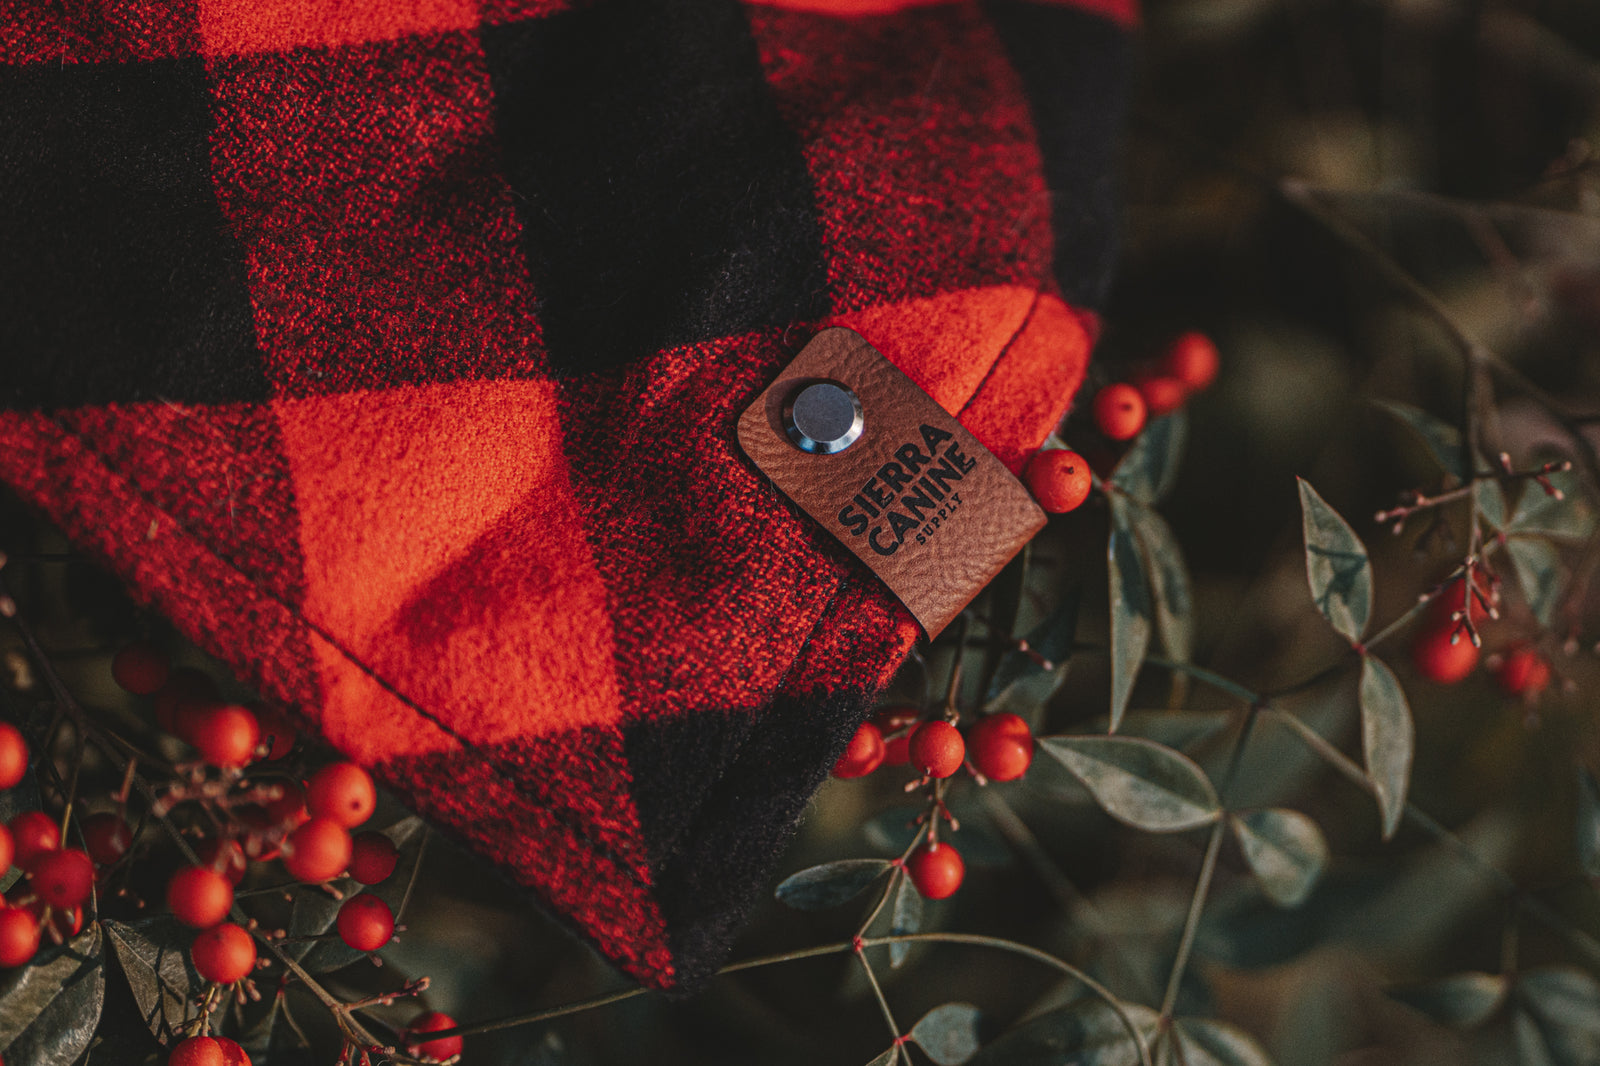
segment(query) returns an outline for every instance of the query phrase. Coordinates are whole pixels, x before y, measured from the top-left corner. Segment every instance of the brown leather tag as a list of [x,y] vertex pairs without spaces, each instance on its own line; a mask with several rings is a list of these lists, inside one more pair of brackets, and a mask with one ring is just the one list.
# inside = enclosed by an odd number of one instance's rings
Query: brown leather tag
[[[822,330],[740,417],[737,436],[744,451],[775,485],[867,564],[911,612],[930,638],[939,634],[1046,522],[1046,516],[1024,486],[949,414],[855,332],[841,327]],[[810,453],[791,440],[784,410],[804,389],[819,382],[842,384],[859,399],[863,424],[859,438],[833,454]]]

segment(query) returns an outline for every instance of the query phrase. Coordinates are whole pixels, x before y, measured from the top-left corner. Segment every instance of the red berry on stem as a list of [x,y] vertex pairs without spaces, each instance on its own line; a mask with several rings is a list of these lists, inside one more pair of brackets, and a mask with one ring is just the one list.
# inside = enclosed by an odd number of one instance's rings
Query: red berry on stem
[[1009,781],[1022,777],[1031,764],[1034,748],[1031,731],[1024,720],[1015,714],[1003,713],[982,718],[970,731],[968,737],[968,747],[973,763],[984,776],[994,781]]
[[1472,643],[1464,628],[1459,631],[1456,624],[1445,618],[1443,624],[1430,625],[1417,634],[1412,647],[1413,663],[1420,674],[1430,680],[1444,684],[1458,683],[1470,674],[1478,662],[1479,650]]
[[388,943],[394,931],[394,916],[388,904],[376,896],[364,893],[347,899],[341,907],[336,922],[340,937],[349,947],[362,952],[375,952]]
[[54,819],[40,811],[25,811],[14,816],[9,824],[14,846],[13,862],[20,868],[31,871],[35,862],[41,857],[59,847],[60,843],[59,829]]
[[1206,334],[1196,331],[1189,331],[1175,338],[1168,344],[1162,359],[1162,367],[1166,373],[1180,382],[1190,391],[1198,391],[1207,388],[1216,380],[1220,367],[1220,357],[1216,346]]
[[285,841],[284,866],[298,880],[308,883],[320,883],[338,876],[348,865],[352,850],[351,838],[347,830],[332,819],[313,817],[289,834]]
[[197,1036],[184,1040],[175,1046],[167,1062],[167,1066],[253,1066],[242,1046],[227,1038],[204,1036]]
[[166,896],[168,907],[181,922],[195,928],[205,929],[214,926],[226,917],[233,904],[233,887],[223,874],[202,865],[179,870],[169,881]]
[[349,870],[351,877],[365,885],[379,884],[395,871],[399,855],[397,845],[381,832],[369,830],[355,835],[352,841],[352,848]]
[[911,735],[909,745],[910,761],[914,767],[930,777],[943,778],[953,775],[960,767],[965,757],[965,744],[958,730],[948,722],[941,719],[924,723]]
[[1145,401],[1137,389],[1130,385],[1118,383],[1108,386],[1097,393],[1093,402],[1093,414],[1095,422],[1102,434],[1111,439],[1120,441],[1132,439],[1141,431],[1145,423],[1147,414]]
[[99,812],[86,817],[79,825],[88,854],[99,866],[110,866],[117,862],[126,854],[132,843],[132,832],[125,820],[115,813]]
[[1172,376],[1161,375],[1141,378],[1136,386],[1145,402],[1148,413],[1155,416],[1163,416],[1179,409],[1188,398],[1189,390],[1183,382]]
[[20,783],[26,773],[28,762],[28,749],[25,739],[19,730],[9,723],[0,722],[0,790],[9,789]]
[[114,682],[126,691],[135,695],[146,696],[156,693],[167,681],[170,667],[168,656],[149,641],[136,641],[121,648],[114,656],[110,667]]
[[881,731],[870,721],[860,725],[834,766],[833,773],[835,777],[847,779],[865,776],[875,770],[882,764],[885,753],[885,746]]
[[1088,463],[1076,452],[1064,449],[1047,449],[1037,453],[1029,463],[1026,473],[1027,484],[1043,509],[1050,513],[1064,513],[1076,509],[1087,499],[1092,487],[1091,473]]
[[0,826],[0,873],[7,871],[13,864],[15,852],[14,842],[9,828],[5,826]]
[[948,843],[923,843],[906,859],[906,870],[919,893],[926,898],[936,900],[948,898],[959,888],[964,876],[964,863],[956,849]]
[[197,972],[207,980],[229,985],[248,975],[256,962],[256,949],[250,934],[236,924],[220,924],[205,930],[198,934],[191,948],[191,959]]
[[417,1057],[443,1061],[461,1053],[463,1038],[456,1036],[431,1040],[426,1039],[427,1034],[441,1030],[455,1028],[458,1024],[454,1018],[440,1012],[428,1011],[412,1022],[403,1035],[402,1042],[407,1053]]
[[365,770],[352,762],[341,762],[322,767],[312,776],[307,786],[307,805],[312,814],[330,819],[347,828],[354,828],[365,822],[372,814],[376,804],[375,786]]
[[80,849],[52,849],[37,856],[31,865],[33,889],[52,908],[70,909],[82,903],[89,897],[94,881],[94,864],[88,854]]
[[252,761],[260,740],[259,725],[254,715],[246,708],[236,705],[203,705],[188,714],[180,712],[179,722],[187,740],[195,747],[206,762],[215,766],[229,768],[241,767]]
[[1507,651],[1495,675],[1502,690],[1508,695],[1514,696],[1519,695],[1536,696],[1548,686],[1552,673],[1551,664],[1532,647],[1524,645]]
[[0,908],[0,967],[9,968],[20,966],[29,961],[37,953],[40,943],[40,926],[36,917],[28,910],[21,908]]
[[237,842],[231,839],[211,838],[200,843],[195,850],[202,866],[221,875],[231,887],[236,887],[242,880],[249,866],[243,850]]

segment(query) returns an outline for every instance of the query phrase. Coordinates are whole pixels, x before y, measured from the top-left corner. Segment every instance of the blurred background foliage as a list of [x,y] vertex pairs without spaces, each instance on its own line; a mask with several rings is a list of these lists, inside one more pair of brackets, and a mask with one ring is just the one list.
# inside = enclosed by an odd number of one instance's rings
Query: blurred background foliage
[[[1307,596],[1295,476],[1305,476],[1355,527],[1374,555],[1377,625],[1397,617],[1460,562],[1464,517],[1448,542],[1390,535],[1370,518],[1406,489],[1438,487],[1439,471],[1415,437],[1371,400],[1402,400],[1459,425],[1463,391],[1460,345],[1381,266],[1385,257],[1415,277],[1463,328],[1575,413],[1600,411],[1600,8],[1591,0],[1150,0],[1123,170],[1126,217],[1123,258],[1094,372],[1100,382],[1124,379],[1170,335],[1198,327],[1216,339],[1225,360],[1220,383],[1189,406],[1189,448],[1163,507],[1193,575],[1195,661],[1258,690],[1289,685],[1333,663],[1343,649]],[[1232,800],[1302,809],[1323,827],[1333,858],[1307,902],[1287,911],[1263,900],[1232,843],[1224,849],[1179,1012],[1219,1016],[1253,1034],[1281,1066],[1507,1063],[1517,1058],[1504,1021],[1462,1034],[1394,1000],[1385,990],[1466,970],[1500,972],[1508,949],[1508,901],[1441,844],[1409,827],[1382,843],[1372,801],[1266,722],[1249,745]],[[1086,967],[1132,1002],[1158,1003],[1200,861],[1204,833],[1152,837],[1115,825],[1046,757],[1020,783],[954,791],[969,877],[953,900],[928,905],[927,928],[987,933],[1035,945]],[[1600,935],[1600,896],[1581,874],[1573,843],[1577,765],[1600,768],[1595,592],[1559,615],[1549,649],[1576,635],[1577,654],[1556,656],[1559,682],[1534,708],[1503,696],[1483,671],[1450,688],[1417,678],[1397,643],[1390,651],[1418,722],[1413,800],[1577,927]],[[468,1039],[469,1066],[867,1062],[887,1044],[877,1004],[849,956],[831,956],[728,975],[688,1002],[648,997],[534,1026]],[[381,970],[359,962],[331,979],[351,996],[430,974],[427,1004],[469,1022],[581,999],[618,987],[611,971],[469,857],[434,838],[401,936]],[[108,677],[107,658],[121,640],[152,625],[88,564],[19,565],[11,577],[76,692],[113,715],[134,713]],[[942,1002],[979,1004],[988,1035],[1077,991],[1028,961],[974,947],[920,946],[882,979],[903,1025]],[[1025,632],[1071,596],[1081,596],[1078,640],[1106,641],[1105,506],[1100,498],[1054,521],[1033,547],[1017,628]],[[839,858],[893,854],[909,771],[829,783],[816,798],[780,873]],[[1217,778],[1242,707],[1215,691],[1147,668],[1131,707],[1185,711],[1200,740],[1188,750]],[[862,908],[803,914],[769,901],[757,908],[736,959],[849,938]],[[1048,703],[1029,708],[1042,732],[1090,731],[1107,710],[1105,657],[1075,655]],[[1540,405],[1496,379],[1485,444],[1524,460],[1570,444]],[[1359,758],[1353,673],[1295,699],[1293,711]],[[1522,969],[1556,963],[1595,966],[1540,925],[1522,921],[1514,948]],[[0,510],[0,545],[13,552],[68,550],[8,497]],[[921,650],[886,700],[940,693],[952,653],[942,644]],[[1505,619],[1485,629],[1488,651],[1539,632],[1514,592]],[[0,638],[9,690],[34,680],[8,629]],[[133,1007],[113,994],[103,1026],[114,1061],[117,1033]],[[1112,459],[1069,420],[1061,436],[1104,464]],[[1576,557],[1576,578],[1593,577],[1593,546]],[[973,668],[962,706],[981,703]],[[1310,197],[1336,224],[1295,204]],[[1340,237],[1351,226],[1371,247]]]

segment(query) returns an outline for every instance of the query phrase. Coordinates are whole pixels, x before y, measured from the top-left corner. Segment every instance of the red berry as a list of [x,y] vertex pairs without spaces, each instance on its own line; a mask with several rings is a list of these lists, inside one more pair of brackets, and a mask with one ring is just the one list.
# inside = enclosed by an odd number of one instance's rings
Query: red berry
[[208,867],[194,866],[178,871],[169,881],[166,895],[168,907],[181,922],[195,928],[207,929],[222,921],[227,915],[233,904],[233,888],[224,875]]
[[1496,675],[1499,685],[1507,695],[1535,697],[1548,686],[1552,673],[1550,663],[1534,649],[1524,645],[1512,649],[1505,654]]
[[1198,331],[1191,331],[1174,338],[1167,346],[1162,359],[1162,366],[1166,374],[1176,379],[1191,392],[1206,389],[1216,380],[1220,367],[1220,359],[1216,346],[1208,336]]
[[1474,586],[1476,593],[1469,598],[1465,594],[1465,583],[1463,579],[1457,578],[1448,583],[1430,603],[1428,615],[1431,626],[1436,627],[1459,625],[1451,616],[1466,609],[1473,626],[1481,626],[1489,617],[1489,604],[1496,602],[1492,581],[1480,570],[1474,572]]
[[324,766],[313,775],[307,785],[307,804],[311,814],[330,819],[347,828],[354,828],[365,822],[372,814],[376,804],[376,790],[371,778],[365,770],[352,762],[340,762]]
[[255,712],[260,726],[261,740],[269,745],[269,749],[263,758],[267,761],[275,761],[284,758],[291,753],[297,739],[293,726],[282,712],[272,708],[264,708]]
[[20,783],[25,775],[28,764],[28,749],[25,739],[19,730],[9,723],[0,722],[0,790],[10,789]]
[[135,695],[146,696],[156,693],[167,681],[169,673],[169,661],[165,653],[148,641],[135,641],[119,650],[112,659],[111,669],[113,680],[126,691]]
[[108,866],[115,864],[126,854],[132,843],[132,832],[126,821],[116,814],[109,812],[100,812],[88,816],[79,824],[88,854],[97,865]]
[[964,876],[964,863],[956,849],[948,843],[923,843],[906,859],[906,870],[919,893],[926,898],[936,900],[948,898],[959,888]]
[[905,765],[909,763],[909,736],[923,716],[918,708],[907,706],[890,706],[878,712],[874,719],[885,739],[885,752],[884,765]]
[[206,673],[191,667],[183,667],[172,670],[166,682],[155,695],[155,714],[159,727],[172,735],[178,735],[179,711],[188,703],[216,701],[220,694],[215,682]]
[[1133,386],[1125,384],[1113,384],[1098,391],[1093,402],[1093,415],[1097,426],[1103,435],[1113,440],[1128,440],[1136,436],[1143,428],[1147,414],[1144,398]]
[[1088,463],[1076,452],[1064,449],[1047,449],[1037,453],[1028,465],[1026,473],[1027,484],[1043,509],[1050,513],[1064,513],[1075,509],[1086,500],[1092,487],[1091,474]]
[[1470,674],[1478,662],[1479,650],[1472,643],[1465,630],[1446,619],[1442,625],[1431,625],[1419,632],[1412,646],[1412,656],[1415,667],[1422,676],[1438,683],[1449,684],[1459,682]]
[[88,899],[94,883],[94,864],[88,854],[81,850],[68,848],[51,850],[36,856],[31,868],[33,889],[44,902],[54,908],[69,909],[79,905]]
[[195,850],[202,866],[219,874],[232,887],[237,887],[247,871],[248,863],[243,850],[237,842],[231,839],[211,838],[200,843]]
[[443,1061],[460,1054],[462,1047],[462,1037],[456,1036],[432,1040],[419,1039],[430,1033],[457,1027],[458,1023],[451,1016],[431,1010],[415,1019],[404,1033],[402,1042],[407,1053],[417,1057]]
[[14,846],[13,862],[20,868],[31,871],[36,860],[60,846],[60,836],[58,826],[52,818],[40,811],[25,811],[14,816],[9,824]]
[[881,731],[871,721],[861,724],[834,766],[833,775],[839,778],[856,778],[872,773],[884,760],[885,746]]
[[242,1047],[230,1039],[217,1037],[198,1036],[184,1040],[173,1049],[167,1061],[167,1066],[252,1066],[251,1061]]
[[284,865],[293,876],[306,883],[319,883],[332,879],[345,870],[351,858],[352,847],[350,835],[344,827],[329,818],[317,816],[311,818],[287,836],[284,848]]
[[1034,750],[1032,734],[1025,721],[1015,714],[1003,713],[982,718],[969,732],[967,743],[972,761],[980,773],[993,781],[1009,781],[1022,777],[1030,766]]
[[32,959],[39,949],[41,929],[37,918],[24,908],[0,908],[0,967],[9,968],[20,966]]
[[198,704],[187,713],[180,711],[179,724],[185,738],[195,747],[206,762],[215,766],[229,768],[241,767],[251,762],[260,741],[259,725],[254,715],[245,707],[234,705]]
[[15,849],[12,836],[8,827],[0,825],[0,873],[7,871],[13,864]]
[[1190,393],[1185,384],[1174,377],[1161,375],[1141,377],[1136,383],[1136,387],[1144,400],[1149,414],[1157,417],[1169,414],[1183,406]]
[[350,948],[365,952],[375,952],[387,944],[394,932],[394,917],[388,903],[372,894],[360,894],[347,899],[341,907],[336,922],[340,937]]
[[216,983],[230,984],[248,975],[256,962],[256,949],[250,934],[238,925],[225,923],[213,926],[199,933],[191,948],[191,959],[199,975]]
[[965,756],[965,744],[958,730],[948,722],[941,719],[927,722],[918,727],[911,735],[909,745],[910,763],[917,769],[930,777],[943,778],[953,775],[961,766]]
[[354,835],[348,873],[357,881],[366,885],[378,884],[388,878],[396,870],[399,854],[398,849],[394,842],[380,832],[370,830]]

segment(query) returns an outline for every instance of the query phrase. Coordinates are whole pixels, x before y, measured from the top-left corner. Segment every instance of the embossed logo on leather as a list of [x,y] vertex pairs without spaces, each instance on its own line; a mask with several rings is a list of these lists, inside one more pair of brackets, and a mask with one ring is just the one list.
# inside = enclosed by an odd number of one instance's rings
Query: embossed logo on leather
[[859,335],[845,328],[822,330],[742,415],[738,427],[739,445],[776,486],[864,562],[905,605],[930,637],[939,634],[1046,522],[1046,516],[1023,485],[959,423]]

